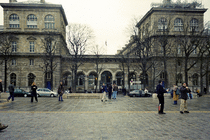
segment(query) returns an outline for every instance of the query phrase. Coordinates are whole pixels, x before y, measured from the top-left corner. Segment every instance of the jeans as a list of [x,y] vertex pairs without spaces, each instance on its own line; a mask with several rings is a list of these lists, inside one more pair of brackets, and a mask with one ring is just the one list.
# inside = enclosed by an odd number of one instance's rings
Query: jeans
[[14,92],[10,92],[10,97],[9,95],[8,99],[9,101],[11,97],[13,102],[14,100]]
[[113,91],[113,95],[112,98],[116,99],[117,91]]
[[59,101],[63,101],[62,95],[59,95]]

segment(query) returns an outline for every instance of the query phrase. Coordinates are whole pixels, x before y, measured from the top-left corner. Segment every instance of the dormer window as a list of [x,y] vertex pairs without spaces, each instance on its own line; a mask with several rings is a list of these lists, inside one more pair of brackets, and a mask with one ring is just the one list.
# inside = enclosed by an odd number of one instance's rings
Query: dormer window
[[12,28],[19,28],[20,26],[19,18],[17,14],[12,14],[11,16],[10,14],[9,21],[9,27]]
[[55,24],[54,21],[54,17],[51,15],[47,15],[45,18],[45,28],[48,29],[54,29],[55,27],[54,28]]
[[35,15],[31,14],[29,16],[28,14],[27,21],[27,28],[37,28],[37,17]]

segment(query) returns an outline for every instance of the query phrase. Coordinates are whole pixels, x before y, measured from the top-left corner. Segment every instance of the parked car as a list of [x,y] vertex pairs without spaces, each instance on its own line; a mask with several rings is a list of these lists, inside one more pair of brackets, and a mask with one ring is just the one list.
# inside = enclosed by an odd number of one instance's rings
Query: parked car
[[143,90],[135,90],[131,91],[128,95],[128,96],[133,97],[150,97],[151,95],[151,93],[149,93],[145,94]]
[[38,88],[37,91],[37,96],[44,96],[55,97],[59,94],[56,92],[54,92],[47,88]]
[[[27,92],[22,89],[15,89],[14,92],[14,96],[17,97],[26,97],[31,96],[31,93],[29,92]],[[9,93],[9,91],[5,91],[8,93]]]

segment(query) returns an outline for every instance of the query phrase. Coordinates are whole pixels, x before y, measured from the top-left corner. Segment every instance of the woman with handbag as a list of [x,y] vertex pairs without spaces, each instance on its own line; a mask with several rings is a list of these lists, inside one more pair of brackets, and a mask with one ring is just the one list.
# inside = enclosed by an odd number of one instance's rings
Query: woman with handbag
[[62,82],[61,80],[59,87],[58,88],[59,100],[57,101],[63,101],[63,100],[62,96],[64,92],[64,88],[62,84]]
[[37,91],[36,93],[37,87],[35,82],[33,82],[31,88],[31,102],[33,102],[33,97],[35,97],[35,99],[38,103],[37,95]]

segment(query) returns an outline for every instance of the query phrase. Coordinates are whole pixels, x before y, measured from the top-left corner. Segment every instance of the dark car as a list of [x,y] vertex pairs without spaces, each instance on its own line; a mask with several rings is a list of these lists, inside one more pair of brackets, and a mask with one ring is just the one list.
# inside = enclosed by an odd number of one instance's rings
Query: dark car
[[[14,96],[17,97],[26,97],[31,96],[31,93],[29,92],[27,92],[22,89],[15,89],[14,92]],[[9,93],[9,91],[6,92]]]
[[150,97],[151,95],[151,93],[149,93],[145,94],[143,90],[135,90],[131,91],[128,95],[128,96],[133,97]]

